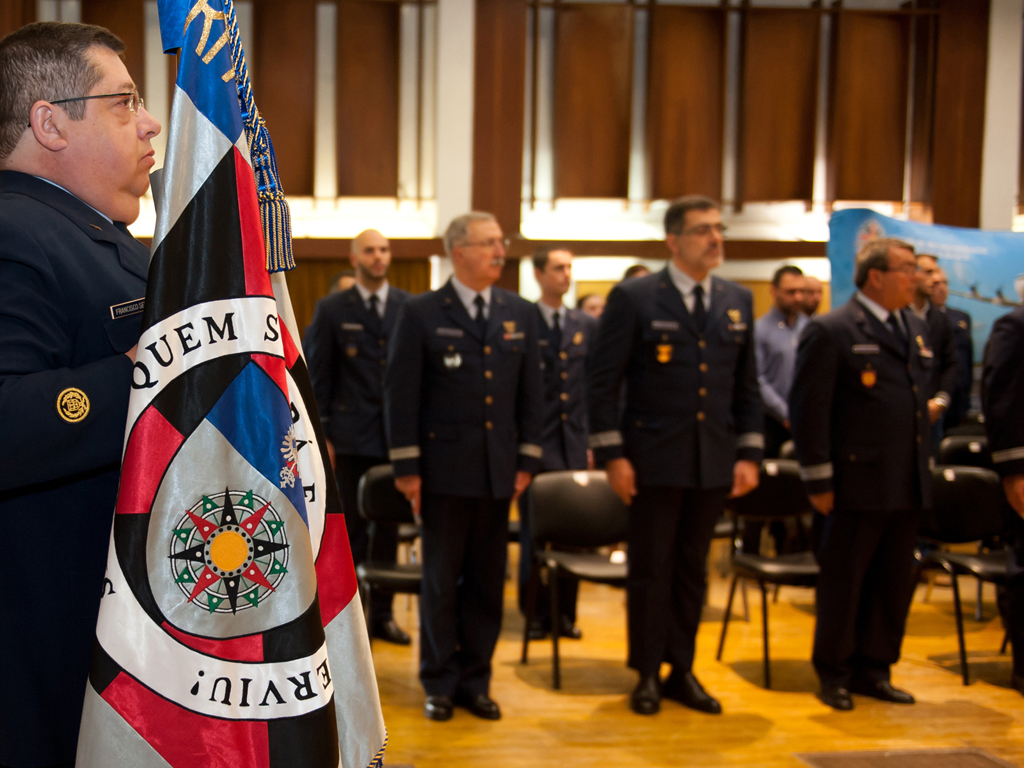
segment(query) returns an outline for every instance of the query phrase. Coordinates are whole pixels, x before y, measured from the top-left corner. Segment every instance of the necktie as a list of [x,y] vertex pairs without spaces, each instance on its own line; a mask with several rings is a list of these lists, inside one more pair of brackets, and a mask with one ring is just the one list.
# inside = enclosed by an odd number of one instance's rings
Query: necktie
[[896,338],[899,347],[905,355],[907,351],[907,339],[897,319],[897,313],[893,312],[889,314],[887,322]]
[[379,335],[382,330],[382,322],[379,311],[379,297],[375,294],[371,294],[369,301],[369,315],[367,325],[368,329],[375,335]]
[[702,284],[698,284],[693,288],[694,302],[694,306],[692,314],[694,324],[698,333],[703,333],[706,322],[706,312],[704,302],[704,290]]
[[484,310],[486,303],[482,295],[478,295],[474,298],[474,303],[477,307],[477,311],[475,319],[479,329],[481,339],[486,339],[487,323],[487,319],[484,313]]
[[561,349],[562,341],[562,330],[560,322],[560,311],[556,311],[553,316],[553,323],[551,331],[552,339],[554,346],[556,350]]

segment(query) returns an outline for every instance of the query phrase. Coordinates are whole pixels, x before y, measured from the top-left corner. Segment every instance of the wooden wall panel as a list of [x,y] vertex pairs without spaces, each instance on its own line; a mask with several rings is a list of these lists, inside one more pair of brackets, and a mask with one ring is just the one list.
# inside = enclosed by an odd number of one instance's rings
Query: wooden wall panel
[[657,5],[651,9],[647,110],[647,157],[651,199],[670,199],[691,193],[704,194],[718,200],[721,195],[723,148],[725,17],[723,10],[712,8],[697,8]]
[[272,137],[283,189],[287,195],[311,195],[313,191],[315,82],[315,0],[257,0],[254,4],[254,25],[253,46],[255,50],[250,71],[255,99]]
[[145,31],[144,4],[138,0],[82,0],[81,9],[81,22],[105,27],[119,37],[126,45],[123,58],[127,69],[137,87],[142,91],[145,81]]
[[508,237],[518,234],[520,227],[524,129],[526,33],[526,8],[523,0],[476,0],[476,11],[472,208],[493,213]]
[[400,3],[371,0],[352,0],[338,3],[337,70],[337,148],[338,192],[339,196],[396,196],[398,189]]
[[909,17],[903,14],[841,12],[834,17],[835,38],[832,97],[830,115],[829,170],[828,200],[865,200],[902,201],[905,159],[909,60]]
[[911,130],[910,201],[916,208],[930,206],[932,189],[932,160],[935,112],[936,47],[939,18],[935,15],[917,16],[912,22],[914,69],[912,98],[913,102]]
[[979,226],[981,190],[981,176],[986,78],[989,4],[988,0],[944,0],[941,6],[936,67],[935,125],[933,158],[932,201],[934,223],[971,227]]
[[821,16],[817,10],[748,10],[745,14],[744,47],[742,78],[740,156],[737,201],[812,200]]
[[629,5],[556,4],[555,89],[554,109],[555,197],[627,197],[628,179],[633,51],[633,9]]
[[37,20],[36,0],[0,0],[0,39],[22,27]]

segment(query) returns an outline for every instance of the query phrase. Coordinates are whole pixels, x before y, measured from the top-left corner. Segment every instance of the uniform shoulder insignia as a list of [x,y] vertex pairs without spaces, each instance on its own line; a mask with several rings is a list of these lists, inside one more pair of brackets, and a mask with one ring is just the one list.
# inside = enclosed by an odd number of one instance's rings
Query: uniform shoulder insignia
[[70,423],[77,423],[86,418],[90,409],[90,403],[86,394],[81,389],[70,387],[60,392],[57,398],[56,405],[58,413],[62,419]]
[[967,321],[961,319],[961,320],[957,321],[960,328],[966,330],[968,329],[968,325]]
[[94,224],[90,224],[91,227],[99,231],[104,231],[101,229],[103,228],[99,226]]

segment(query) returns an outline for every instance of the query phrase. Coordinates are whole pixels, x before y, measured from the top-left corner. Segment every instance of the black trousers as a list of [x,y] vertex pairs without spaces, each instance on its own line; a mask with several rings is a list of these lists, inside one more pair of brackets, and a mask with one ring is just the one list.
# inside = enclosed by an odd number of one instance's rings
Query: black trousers
[[[364,519],[358,512],[357,499],[358,483],[363,474],[372,467],[386,463],[386,459],[370,457],[337,455],[335,474],[341,498],[348,536],[355,566],[368,560],[395,563],[398,543],[397,526],[391,525],[378,526]],[[371,626],[385,622],[392,618],[393,595],[374,590],[371,595]]]
[[643,675],[657,674],[663,661],[671,663],[675,674],[691,670],[706,586],[706,563],[711,537],[730,489],[688,489],[640,486],[629,510],[627,599],[628,615],[629,665]]
[[1007,552],[1008,560],[1008,578],[1005,587],[1001,588],[1000,610],[1005,628],[1009,636],[1013,657],[1013,672],[1019,676],[1024,676],[1024,520],[1014,513],[1009,521],[1007,536],[1010,547]]
[[[527,611],[527,597],[533,550],[531,514],[529,493],[525,493],[518,499],[518,506],[520,522],[520,556],[518,570],[518,606],[525,617]],[[558,583],[558,595],[559,609],[562,616],[571,623],[575,623],[579,583],[576,579],[569,577],[560,577]],[[547,625],[551,624],[550,607],[550,592],[541,585],[537,593],[535,617]]]
[[423,586],[420,601],[420,627],[421,639],[420,678],[427,695],[475,695],[488,692],[491,673],[491,661],[501,627],[504,580],[507,554],[509,499],[474,498],[424,493],[422,499]]
[[913,552],[919,526],[920,510],[874,513],[837,509],[825,518],[816,514],[816,527],[819,534],[816,555],[821,570],[817,587],[817,613],[812,661],[823,685],[848,686],[853,678],[871,682],[889,679],[890,666],[898,661],[907,617],[915,587],[913,576],[915,566]]

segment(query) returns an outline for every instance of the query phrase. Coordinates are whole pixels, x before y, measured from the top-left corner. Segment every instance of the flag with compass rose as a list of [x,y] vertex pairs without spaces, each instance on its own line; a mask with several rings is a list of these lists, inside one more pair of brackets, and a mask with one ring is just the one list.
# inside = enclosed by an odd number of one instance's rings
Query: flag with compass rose
[[381,766],[387,737],[338,492],[333,480],[283,273],[274,270],[290,237],[270,142],[252,97],[231,0],[160,0],[161,23],[177,39],[164,47],[180,48],[164,175],[153,184],[158,204],[141,338],[136,353],[120,483],[76,762],[77,768],[217,768],[235,766],[262,768],[361,768]]

